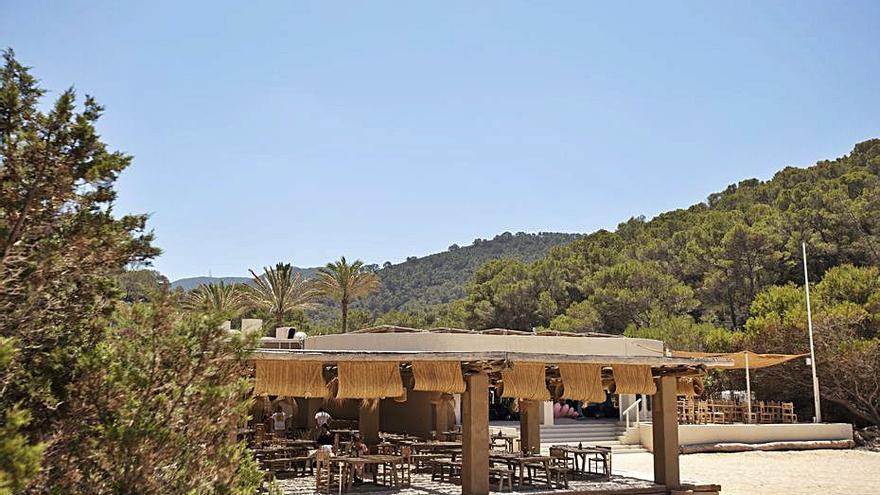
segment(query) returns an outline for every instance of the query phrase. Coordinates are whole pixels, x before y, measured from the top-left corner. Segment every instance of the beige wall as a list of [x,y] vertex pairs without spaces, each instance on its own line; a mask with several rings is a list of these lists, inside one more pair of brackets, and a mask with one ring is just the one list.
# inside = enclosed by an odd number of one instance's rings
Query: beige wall
[[[725,425],[721,424],[693,425],[679,425],[679,445],[689,445],[723,443],[758,443],[833,440],[853,440],[852,425],[845,423],[832,423],[824,424],[803,423],[801,424],[762,424],[758,425],[740,424]],[[640,442],[649,450],[653,451],[652,424],[641,423],[639,429]]]
[[351,350],[465,352],[486,351],[532,352],[585,355],[638,356],[663,356],[663,343],[657,340],[614,337],[569,337],[526,335],[490,335],[427,333],[369,333],[367,334],[344,334],[313,336],[307,338],[304,345],[305,349],[316,350]]
[[[428,437],[432,429],[433,422],[431,398],[432,394],[425,392],[415,392],[408,390],[407,401],[403,403],[396,402],[392,399],[385,399],[380,402],[380,432],[405,433]],[[313,416],[319,407],[323,407],[334,419],[345,420],[358,420],[360,400],[330,401],[326,402],[322,399],[297,399],[298,410],[293,420],[295,427],[314,427]],[[449,424],[454,426],[454,416]]]
[[390,399],[385,399],[380,402],[380,431],[394,433],[406,433],[429,438],[433,423],[431,396],[436,394],[424,392],[416,392],[408,390],[406,402],[400,403]]

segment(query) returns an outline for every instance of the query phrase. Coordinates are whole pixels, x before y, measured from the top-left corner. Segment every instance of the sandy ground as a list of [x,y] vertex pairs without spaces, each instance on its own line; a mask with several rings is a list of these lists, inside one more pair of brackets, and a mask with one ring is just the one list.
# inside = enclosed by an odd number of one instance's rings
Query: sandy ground
[[[680,457],[682,478],[686,480],[696,480],[721,484],[723,495],[744,495],[767,494],[800,495],[840,494],[851,495],[880,495],[880,453],[855,450],[815,450],[809,451],[725,453],[684,455]],[[630,474],[650,480],[653,476],[652,456],[646,453],[615,455],[613,459],[615,474]]]

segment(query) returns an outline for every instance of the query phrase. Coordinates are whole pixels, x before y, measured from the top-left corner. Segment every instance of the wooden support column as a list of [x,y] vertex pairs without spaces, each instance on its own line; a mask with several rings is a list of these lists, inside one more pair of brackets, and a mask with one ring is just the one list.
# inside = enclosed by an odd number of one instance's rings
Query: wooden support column
[[449,431],[448,417],[449,407],[448,403],[444,402],[439,402],[432,405],[434,416],[434,423],[431,428],[436,432],[436,437],[441,440],[446,440],[444,432]]
[[317,412],[323,405],[323,399],[309,398],[304,400],[306,404],[305,417],[305,423],[310,432],[317,433],[317,425],[315,419]]
[[376,446],[379,442],[379,406],[372,409],[364,406],[363,401],[359,408],[359,432],[363,441],[369,446]]
[[489,464],[488,375],[484,373],[471,374],[465,378],[467,389],[462,396],[462,471],[461,482],[463,495],[487,495],[489,491]]
[[541,401],[522,400],[520,403],[520,434],[521,448],[523,452],[539,452],[541,443],[540,436],[540,409]]
[[677,378],[673,376],[662,376],[657,381],[657,390],[653,402],[652,418],[654,470],[654,478],[656,483],[664,485],[668,490],[677,490],[680,486],[679,451],[676,387]]

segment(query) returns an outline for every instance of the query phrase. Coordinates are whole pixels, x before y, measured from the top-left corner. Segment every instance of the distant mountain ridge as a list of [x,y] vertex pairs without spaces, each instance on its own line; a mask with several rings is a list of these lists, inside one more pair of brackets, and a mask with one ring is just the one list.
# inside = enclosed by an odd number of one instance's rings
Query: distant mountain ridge
[[[188,291],[194,289],[203,284],[208,285],[212,285],[221,283],[228,284],[243,284],[252,285],[252,277],[238,277],[234,276],[218,277],[191,277],[179,279],[171,282],[171,290],[179,288]],[[300,272],[306,278],[313,276],[317,271],[318,267],[303,268],[295,267],[294,269]]]
[[[358,306],[377,313],[393,310],[448,302],[465,296],[465,287],[477,269],[489,261],[499,258],[512,258],[530,262],[544,257],[552,248],[581,238],[583,234],[545,232],[535,233],[520,232],[516,233],[505,232],[490,239],[477,239],[469,246],[451,245],[446,251],[419,257],[411,256],[406,261],[396,264],[371,265],[367,267],[376,271],[382,282],[382,290],[364,301],[359,302]],[[191,290],[202,284],[237,283],[251,283],[250,277],[191,277],[173,281],[170,287]],[[319,268],[297,268],[306,279],[313,276]]]

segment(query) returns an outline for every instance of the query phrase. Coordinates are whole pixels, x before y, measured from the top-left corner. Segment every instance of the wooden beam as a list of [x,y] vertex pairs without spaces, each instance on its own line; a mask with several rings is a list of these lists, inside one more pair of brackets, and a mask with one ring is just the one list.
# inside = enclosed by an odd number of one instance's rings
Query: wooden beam
[[520,432],[521,448],[523,452],[540,452],[541,443],[540,434],[540,411],[541,401],[524,400],[520,402]]
[[432,428],[436,433],[436,438],[443,440],[446,440],[444,433],[449,430],[449,423],[448,419],[449,413],[449,405],[445,402],[437,402],[432,405],[433,416],[434,421]]
[[462,395],[462,471],[461,482],[463,495],[489,495],[489,459],[488,376],[484,373],[477,373],[465,377],[467,388],[466,392]]
[[669,490],[676,490],[680,488],[679,451],[676,387],[677,378],[673,376],[663,376],[657,379],[657,392],[654,396],[652,412],[652,431],[653,441],[654,479],[656,483],[664,485]]
[[556,364],[561,363],[581,363],[602,364],[608,366],[615,364],[631,364],[648,365],[656,367],[696,367],[709,365],[719,367],[734,363],[730,360],[715,358],[673,358],[658,356],[585,355],[495,351],[475,352],[413,351],[373,351],[258,349],[252,353],[251,360],[293,360],[322,361],[328,364],[336,363],[340,361],[395,361],[402,362],[425,361],[496,362],[508,363],[512,362]]
[[379,413],[379,404],[374,408],[366,407],[363,400],[359,407],[359,432],[363,441],[370,447],[380,444],[379,429],[379,424],[380,420]]

